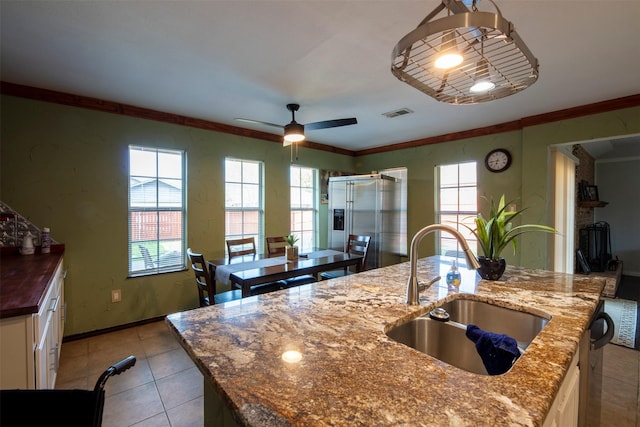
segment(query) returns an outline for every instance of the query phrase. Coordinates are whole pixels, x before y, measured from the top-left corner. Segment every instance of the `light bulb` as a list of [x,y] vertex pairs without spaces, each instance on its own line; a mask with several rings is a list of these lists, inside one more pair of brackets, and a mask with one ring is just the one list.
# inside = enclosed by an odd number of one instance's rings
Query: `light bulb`
[[462,54],[458,51],[456,39],[455,35],[455,31],[450,31],[443,35],[441,40],[441,44],[439,49],[440,53],[436,59],[434,65],[436,68],[443,69],[450,69],[462,63],[464,58]]
[[489,80],[485,79],[481,80],[479,80],[475,82],[473,86],[470,87],[470,92],[477,93],[487,92],[495,88],[495,84]]
[[306,137],[302,134],[297,134],[293,133],[284,136],[285,141],[290,142],[299,142],[304,140],[305,138]]
[[462,55],[456,52],[457,53],[450,53],[442,55],[437,58],[435,62],[435,68],[446,69],[452,68],[462,63],[463,59]]

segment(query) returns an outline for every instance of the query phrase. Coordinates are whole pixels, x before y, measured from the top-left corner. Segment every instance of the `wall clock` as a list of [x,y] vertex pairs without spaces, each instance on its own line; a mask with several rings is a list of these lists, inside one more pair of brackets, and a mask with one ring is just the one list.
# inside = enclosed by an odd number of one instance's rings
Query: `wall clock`
[[502,172],[506,170],[510,167],[512,160],[511,153],[507,150],[502,148],[498,148],[493,150],[489,152],[485,158],[485,165],[488,170],[492,172]]

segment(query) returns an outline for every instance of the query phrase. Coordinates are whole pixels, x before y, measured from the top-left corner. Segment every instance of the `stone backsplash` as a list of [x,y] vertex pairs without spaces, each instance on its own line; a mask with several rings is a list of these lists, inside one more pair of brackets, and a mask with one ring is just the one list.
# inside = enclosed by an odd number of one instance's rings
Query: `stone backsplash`
[[[34,238],[34,245],[39,246],[41,242],[41,229],[36,226],[14,210],[4,202],[0,200],[0,247],[17,247],[21,246],[22,241],[25,235],[30,232]],[[50,243],[54,244],[58,243],[52,238]]]

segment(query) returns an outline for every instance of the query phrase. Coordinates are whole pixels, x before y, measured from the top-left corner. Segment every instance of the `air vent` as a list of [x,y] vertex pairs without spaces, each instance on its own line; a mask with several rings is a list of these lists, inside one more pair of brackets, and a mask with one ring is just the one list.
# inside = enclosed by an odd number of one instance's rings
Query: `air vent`
[[396,110],[385,113],[382,114],[388,118],[392,118],[404,115],[413,113],[413,111],[407,108],[402,108],[397,110]]

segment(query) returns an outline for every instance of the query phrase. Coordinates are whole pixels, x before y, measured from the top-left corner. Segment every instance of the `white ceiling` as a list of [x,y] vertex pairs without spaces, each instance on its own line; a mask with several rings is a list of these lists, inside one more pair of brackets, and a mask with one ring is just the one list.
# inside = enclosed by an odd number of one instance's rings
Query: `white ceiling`
[[[302,105],[295,118],[301,123],[356,116],[358,125],[306,132],[308,140],[355,151],[501,123],[534,115],[640,93],[640,1],[602,0],[496,0],[505,18],[511,21],[540,64],[540,78],[533,86],[513,96],[477,105],[457,106],[440,103],[396,79],[390,72],[391,52],[398,40],[411,30],[439,3],[435,0],[264,0],[194,1],[188,0],[0,1],[1,77],[3,81],[93,97],[278,134],[278,128],[237,122],[237,116],[286,125],[292,118],[284,105],[294,102]],[[401,108],[409,108],[415,113],[390,119],[381,114]],[[485,0],[479,5],[482,10],[493,11],[491,4]]]

